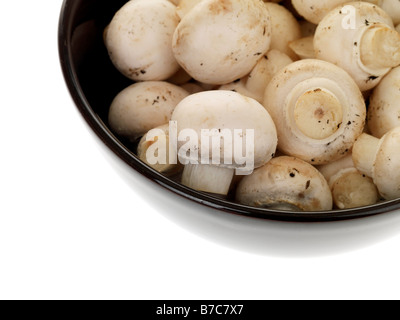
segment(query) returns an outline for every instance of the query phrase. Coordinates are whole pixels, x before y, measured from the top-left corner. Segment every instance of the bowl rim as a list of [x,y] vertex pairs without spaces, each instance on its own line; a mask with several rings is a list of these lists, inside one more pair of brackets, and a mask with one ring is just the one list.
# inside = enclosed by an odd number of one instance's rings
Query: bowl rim
[[71,37],[67,16],[74,0],[64,0],[61,7],[58,25],[58,51],[61,68],[65,83],[68,90],[76,107],[86,122],[100,140],[116,155],[124,162],[132,168],[159,186],[171,191],[175,194],[204,206],[220,211],[251,218],[287,222],[328,222],[339,221],[362,218],[390,212],[400,209],[400,199],[382,202],[371,206],[341,210],[336,209],[329,211],[305,212],[291,212],[272,209],[251,207],[226,200],[201,192],[191,189],[162,175],[144,163],[116,137],[91,107],[80,85],[78,77],[73,65],[71,49]]

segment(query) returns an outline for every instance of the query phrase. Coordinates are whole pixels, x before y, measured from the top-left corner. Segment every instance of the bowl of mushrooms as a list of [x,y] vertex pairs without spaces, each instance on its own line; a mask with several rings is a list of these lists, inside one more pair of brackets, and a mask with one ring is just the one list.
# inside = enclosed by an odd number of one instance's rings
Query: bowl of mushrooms
[[400,210],[400,3],[396,0],[342,1],[291,0],[275,1],[249,0],[64,0],[59,25],[59,53],[66,84],[76,105],[89,126],[109,149],[135,170],[155,182],[155,188],[165,188],[181,196],[206,206],[247,217],[285,221],[313,222],[353,219]]

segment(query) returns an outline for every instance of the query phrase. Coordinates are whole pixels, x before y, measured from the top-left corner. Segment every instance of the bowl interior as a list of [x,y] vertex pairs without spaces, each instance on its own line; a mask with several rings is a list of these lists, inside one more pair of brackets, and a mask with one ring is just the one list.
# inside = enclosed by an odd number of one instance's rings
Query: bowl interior
[[121,75],[112,64],[103,42],[103,31],[110,21],[117,10],[128,1],[124,0],[103,1],[99,0],[65,0],[62,7],[59,25],[59,50],[60,60],[67,86],[76,105],[87,122],[100,139],[116,154],[131,167],[161,186],[191,200],[213,208],[231,213],[257,218],[285,221],[299,221],[304,222],[331,221],[358,218],[392,211],[400,208],[400,200],[390,201],[367,207],[344,210],[337,210],[326,212],[289,212],[277,210],[249,207],[235,203],[231,200],[226,200],[187,188],[179,183],[156,172],[140,161],[135,155],[136,145],[114,135],[108,127],[107,121],[109,106],[116,95],[133,82]]

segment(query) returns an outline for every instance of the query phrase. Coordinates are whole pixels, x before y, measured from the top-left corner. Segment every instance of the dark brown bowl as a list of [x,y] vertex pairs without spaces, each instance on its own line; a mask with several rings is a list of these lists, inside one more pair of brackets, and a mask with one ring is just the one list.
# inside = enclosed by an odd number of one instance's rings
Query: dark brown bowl
[[114,135],[108,127],[107,119],[109,107],[113,99],[121,90],[130,85],[131,81],[120,74],[111,63],[104,45],[102,36],[104,28],[111,20],[116,11],[127,1],[123,0],[104,1],[96,0],[65,0],[62,7],[59,24],[59,56],[66,83],[75,104],[90,127],[108,148],[135,170],[153,181],[156,189],[162,187],[191,200],[203,205],[234,214],[250,217],[283,221],[310,222],[334,221],[358,218],[379,214],[400,209],[400,199],[381,203],[376,205],[348,210],[337,210],[326,212],[291,212],[245,206],[188,188],[158,173],[139,160],[134,153],[136,146]]

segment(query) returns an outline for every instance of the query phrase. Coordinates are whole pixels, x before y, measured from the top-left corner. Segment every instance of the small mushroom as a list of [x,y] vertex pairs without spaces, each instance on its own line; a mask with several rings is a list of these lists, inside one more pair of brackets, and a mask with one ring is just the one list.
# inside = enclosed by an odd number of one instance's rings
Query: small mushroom
[[339,209],[347,209],[361,207],[376,204],[379,200],[379,194],[377,189],[371,178],[360,172],[355,168],[351,153],[343,158],[329,164],[317,167],[317,168],[323,175],[327,181],[332,193],[334,206]]
[[356,141],[353,148],[353,160],[356,168],[365,175],[372,178],[379,191],[380,195],[387,200],[392,200],[400,197],[400,127],[396,127],[388,132],[380,139],[364,133]]
[[273,159],[263,166],[257,169],[250,175],[244,177],[237,187],[236,196],[236,200],[242,204],[257,207],[275,209],[281,209],[293,211],[327,211],[333,208],[332,195],[327,182],[320,172],[313,166],[297,158],[285,156],[281,156]]
[[378,138],[380,138],[389,131],[394,128],[400,126],[400,67],[392,69],[390,73],[385,76],[378,86],[374,89],[370,98],[368,113],[368,127],[372,135]]
[[[185,164],[182,180],[183,184],[194,189],[215,194],[227,195],[235,172],[242,174],[242,170],[247,172],[261,166],[270,160],[275,154],[277,143],[277,137],[275,125],[270,116],[259,102],[235,92],[229,91],[216,90],[203,92],[191,95],[180,102],[177,106],[172,116],[172,121],[177,121],[178,133],[189,132],[197,139],[187,147],[188,140],[184,138],[178,139],[177,147],[180,160]],[[242,157],[245,152],[247,157]]]
[[183,99],[190,94],[180,87],[163,81],[148,81],[134,84],[121,91],[114,99],[110,107],[109,114],[109,124],[111,128],[116,134],[134,141],[142,136],[151,129],[164,124],[168,122],[176,105]]
[[[389,71],[400,64],[400,34],[395,31],[393,23],[390,16],[377,6],[366,2],[360,1],[348,3],[344,6],[337,7],[325,16],[318,26],[314,38],[314,46],[317,59],[327,61],[335,64],[342,68],[350,74],[358,85],[361,91],[365,91],[374,88]],[[346,20],[346,6],[353,8],[354,12],[353,26],[345,24]]]
[[[177,160],[176,155],[170,153],[170,139],[169,132],[170,124],[166,124],[153,129],[152,129],[142,137],[138,145],[137,152],[139,159],[157,171],[166,175],[171,176],[177,173],[183,169],[183,167]],[[171,162],[170,155],[173,158]]]
[[227,84],[245,76],[253,69],[260,57],[269,50],[271,39],[271,26],[270,15],[265,5],[260,0],[203,0],[185,15],[175,30],[173,41],[173,51],[178,62],[193,78],[203,83],[217,85]]
[[292,3],[297,12],[308,21],[315,24],[319,24],[319,23],[330,11],[336,7],[350,1],[346,0],[292,0]]
[[260,59],[249,75],[239,80],[229,84],[221,86],[218,90],[230,90],[235,91],[252,98],[261,103],[263,102],[264,94],[266,87],[276,73],[281,69],[293,62],[291,58],[278,50],[273,49]]
[[279,4],[271,2],[266,2],[265,5],[270,13],[271,17],[272,29],[272,37],[271,42],[270,49],[275,49],[289,56],[293,60],[298,60],[298,56],[294,53],[289,44],[293,41],[301,38],[301,29],[299,23],[290,11],[283,6]]
[[398,0],[371,0],[368,2],[378,2],[377,4],[386,12],[389,14],[392,19],[394,24],[396,25],[400,23],[400,5]]
[[352,78],[342,69],[330,63],[312,59],[307,59],[295,62],[280,70],[271,81],[267,87],[264,98],[264,106],[269,112],[277,127],[279,142],[278,147],[284,154],[298,158],[315,165],[327,164],[344,156],[350,151],[355,140],[364,130],[366,115],[366,106],[363,96]]
[[179,22],[179,18],[176,13],[176,8],[169,0],[136,0],[134,1],[129,1],[116,13],[111,22],[104,32],[104,40],[111,60],[115,66],[122,74],[131,79],[136,81],[153,80],[166,80],[179,70],[179,66],[172,52],[172,40],[173,34]]
[[297,56],[301,59],[315,59],[316,57],[314,49],[314,43],[313,45],[314,40],[314,36],[309,36],[307,37],[301,38],[290,42],[289,46]]

